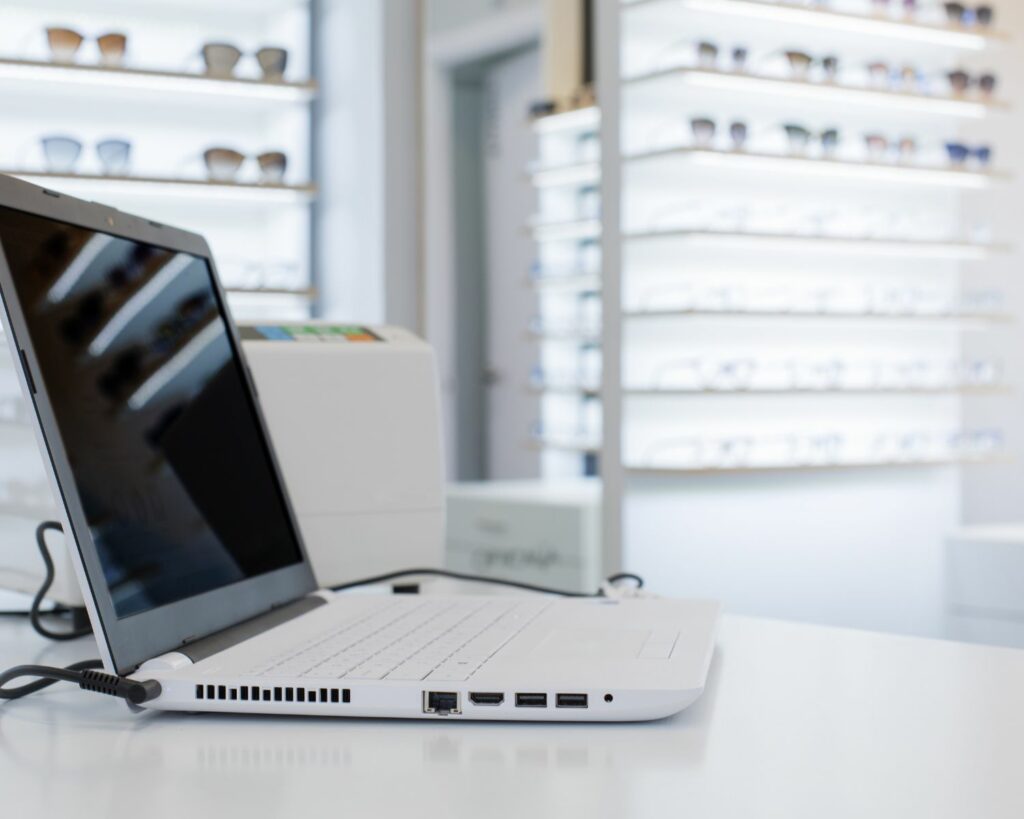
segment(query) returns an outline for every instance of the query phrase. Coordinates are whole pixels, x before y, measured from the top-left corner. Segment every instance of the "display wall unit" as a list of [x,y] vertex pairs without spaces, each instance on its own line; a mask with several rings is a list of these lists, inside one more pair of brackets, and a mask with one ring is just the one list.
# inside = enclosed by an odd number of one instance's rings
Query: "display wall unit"
[[[915,569],[936,578],[944,530],[959,524],[959,483],[972,469],[1006,460],[1009,441],[1003,428],[965,423],[967,402],[1005,402],[1013,381],[999,355],[976,355],[971,339],[1008,333],[1015,321],[996,271],[1014,247],[964,207],[967,197],[995,196],[1010,178],[987,126],[1011,110],[986,59],[1009,40],[994,23],[950,21],[943,5],[841,0],[815,4],[745,0],[636,0],[603,6],[602,44],[617,43],[617,54],[601,57],[602,178],[619,203],[598,226],[604,251],[605,342],[615,345],[614,378],[606,379],[602,471],[610,537],[621,536],[627,565],[665,577],[673,591],[719,595],[737,580],[727,567],[752,536],[796,540],[781,549],[812,550],[796,519],[827,509],[836,537],[819,548],[833,551],[857,535],[860,543],[923,520],[906,548],[922,559]],[[843,621],[826,600],[821,619]],[[931,631],[930,614],[906,630]],[[723,547],[717,562],[703,551]],[[886,496],[884,510],[867,500]]]
[[[0,139],[0,170],[56,191],[96,201],[164,223],[202,233],[210,243],[235,318],[301,319],[309,316],[316,297],[311,270],[311,207],[317,192],[311,178],[311,114],[317,87],[310,75],[310,8],[307,0],[255,0],[209,3],[196,0],[149,0],[145,3],[103,0],[83,4],[64,0],[13,0],[4,6],[4,25],[0,35],[0,95],[4,108],[4,127]],[[5,343],[0,333],[0,537],[30,542],[34,525],[55,516],[54,506]],[[233,72],[210,76],[200,51],[205,43],[231,43],[243,52]],[[206,149],[218,146],[233,149],[246,156],[237,174],[211,178],[202,156]],[[285,48],[288,60],[282,77],[264,75],[255,53],[265,46]],[[70,29],[84,37],[74,54],[50,49],[47,27]],[[284,152],[288,164],[282,177],[263,177],[255,156],[272,150]],[[74,162],[55,149],[48,158],[41,140],[54,137],[75,139],[82,147]],[[109,140],[124,140],[131,145],[129,161],[107,155],[105,165],[96,145]],[[98,40],[107,33],[123,33],[127,39],[123,59],[111,55],[112,39]],[[74,35],[63,34],[56,45],[74,43]]]
[[601,236],[599,110],[593,106],[540,117],[533,123],[538,145],[538,159],[528,171],[537,195],[537,213],[529,226],[536,243],[536,261],[526,284],[536,290],[538,311],[527,334],[539,353],[527,387],[541,396],[541,412],[529,446],[540,447],[542,477],[550,479],[597,475],[599,469],[601,442],[601,291],[602,271],[600,245]]
[[[311,178],[311,113],[318,87],[310,75],[310,8],[307,0],[261,0],[245,4],[174,3],[165,0],[143,3],[103,0],[85,6],[60,0],[7,3],[4,30],[0,35],[0,95],[5,107],[5,129],[0,141],[0,170],[54,190],[97,201],[165,223],[202,233],[211,244],[232,310],[240,320],[265,316],[281,319],[309,317],[315,297],[310,260],[311,205],[317,193]],[[229,148],[245,156],[237,173],[211,174],[203,155],[211,147]],[[228,44],[242,52],[235,66],[221,62],[208,69],[202,53],[205,44]],[[78,159],[72,162],[57,149],[45,151],[43,138],[71,138],[82,145]],[[287,156],[284,175],[264,174],[256,156],[279,151]],[[130,159],[103,159],[97,146],[110,139],[130,142]],[[287,51],[283,74],[277,72],[267,51],[261,64],[256,54],[265,47]],[[115,44],[99,39],[110,32],[126,35],[126,49],[119,59]],[[47,28],[66,29],[84,37],[76,51],[72,33],[56,34],[53,48],[48,41]]]

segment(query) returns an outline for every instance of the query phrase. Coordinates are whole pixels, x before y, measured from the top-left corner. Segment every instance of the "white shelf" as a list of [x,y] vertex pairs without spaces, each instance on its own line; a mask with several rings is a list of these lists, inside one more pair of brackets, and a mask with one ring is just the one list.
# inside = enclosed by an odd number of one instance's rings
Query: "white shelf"
[[562,395],[572,395],[591,398],[600,396],[601,390],[599,386],[588,387],[581,385],[575,385],[567,384],[563,385],[553,384],[544,384],[542,385],[532,385],[528,388],[531,393],[539,395],[549,394]]
[[741,151],[728,151],[683,147],[676,147],[636,154],[623,158],[628,171],[638,174],[649,174],[636,179],[637,183],[664,185],[673,181],[672,171],[694,166],[745,172],[766,172],[790,175],[796,173],[830,179],[926,186],[948,187],[958,189],[984,189],[996,182],[1009,180],[1008,175],[951,168],[888,163],[863,162]]
[[550,167],[538,166],[531,168],[528,173],[534,187],[543,189],[548,188],[597,185],[600,181],[600,164],[596,162],[585,162]]
[[903,322],[927,324],[942,323],[1012,324],[1013,316],[1006,314],[968,313],[956,314],[839,312],[815,311],[719,310],[685,309],[623,311],[626,319],[726,319],[780,319],[883,322]]
[[41,505],[24,504],[5,501],[0,501],[0,516],[13,517],[36,521],[43,520],[48,520],[54,517],[56,511],[54,507],[49,507]]
[[599,238],[601,234],[601,221],[596,219],[585,219],[560,222],[545,222],[538,220],[531,222],[528,228],[532,233],[535,241],[540,242],[563,241],[576,241]]
[[535,449],[548,449],[572,452],[578,452],[582,454],[595,454],[600,452],[601,446],[599,441],[543,436],[539,436],[528,443],[529,447]]
[[874,396],[945,396],[952,395],[975,396],[1000,396],[1009,394],[1010,390],[1006,386],[976,387],[953,386],[943,387],[879,387],[834,387],[814,388],[810,387],[768,388],[755,387],[749,388],[726,388],[722,389],[706,388],[651,388],[629,387],[623,389],[625,395],[638,397],[667,398],[718,396]]
[[563,330],[548,330],[532,331],[528,332],[528,338],[538,342],[551,342],[574,343],[585,345],[601,344],[602,338],[600,331],[589,331],[566,329]]
[[967,97],[946,97],[803,80],[787,79],[716,70],[681,67],[657,71],[624,80],[624,91],[642,89],[656,96],[665,105],[696,87],[717,92],[744,93],[760,98],[786,98],[822,104],[869,106],[899,111],[952,117],[981,118],[995,111],[1007,110],[1005,104]]
[[552,134],[563,134],[584,133],[596,130],[600,125],[600,109],[594,106],[589,106],[557,113],[537,118],[532,123],[533,131],[539,136],[544,136]]
[[48,187],[58,188],[74,195],[81,192],[99,191],[107,195],[117,193],[158,198],[168,197],[239,202],[273,205],[311,202],[318,192],[314,185],[282,185],[238,182],[221,182],[199,179],[133,176],[114,176],[7,169],[0,172]]
[[528,279],[528,285],[536,289],[546,291],[557,291],[561,290],[577,292],[582,291],[600,291],[602,284],[601,275],[573,274],[557,276],[553,275],[536,277]]
[[626,14],[632,17],[647,16],[654,25],[678,26],[680,12],[701,12],[748,20],[758,20],[783,26],[794,26],[874,38],[882,38],[914,44],[924,44],[971,51],[979,51],[998,43],[1005,42],[1007,38],[999,32],[985,29],[972,29],[950,25],[936,25],[892,18],[881,14],[873,15],[850,14],[796,4],[763,0],[634,0],[622,4]]
[[0,82],[30,83],[37,89],[77,93],[84,89],[100,89],[104,91],[139,91],[155,95],[152,103],[164,107],[178,96],[191,99],[198,96],[226,100],[246,100],[260,102],[307,104],[314,99],[317,89],[315,82],[274,82],[257,79],[209,77],[203,74],[102,66],[86,64],[65,64],[42,61],[0,58]]
[[860,469],[923,468],[979,465],[989,465],[1005,463],[1005,459],[993,457],[973,457],[969,458],[946,458],[895,460],[868,460],[821,463],[705,467],[660,467],[626,464],[627,473],[637,476],[650,476],[677,477],[708,475],[745,475],[833,471]]
[[764,251],[823,251],[853,255],[903,257],[923,259],[982,260],[1005,250],[1001,246],[956,242],[945,242],[791,234],[784,234],[694,229],[639,231],[622,234],[625,242],[643,242],[660,241],[685,244],[694,247]]
[[313,300],[317,298],[318,294],[317,290],[313,288],[284,288],[262,287],[249,288],[243,287],[225,287],[225,292],[230,295],[285,296],[300,298],[309,300]]

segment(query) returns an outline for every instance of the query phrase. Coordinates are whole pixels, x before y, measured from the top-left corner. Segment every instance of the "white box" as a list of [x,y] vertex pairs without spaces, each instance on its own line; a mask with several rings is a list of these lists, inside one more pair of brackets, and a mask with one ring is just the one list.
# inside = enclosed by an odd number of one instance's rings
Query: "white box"
[[965,527],[951,534],[946,543],[947,630],[950,637],[975,642],[1024,647],[1024,523]]
[[439,385],[434,353],[429,345],[403,329],[388,327],[363,328],[324,322],[283,325],[251,324],[240,327],[244,348],[275,449],[316,577],[323,587],[356,579],[415,566],[439,567],[443,562],[444,501]]
[[601,533],[601,486],[598,480],[525,481],[455,484],[448,487],[447,563],[450,569],[493,577],[505,578],[577,591],[595,591],[605,577],[606,563],[603,553]]

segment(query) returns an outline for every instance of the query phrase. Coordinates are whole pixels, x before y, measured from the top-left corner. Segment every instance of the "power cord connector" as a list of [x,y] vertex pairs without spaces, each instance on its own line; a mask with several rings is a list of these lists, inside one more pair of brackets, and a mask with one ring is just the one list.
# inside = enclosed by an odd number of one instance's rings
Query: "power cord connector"
[[[0,673],[0,700],[14,700],[35,693],[60,681],[75,683],[83,690],[120,698],[134,705],[140,705],[159,696],[161,692],[160,683],[154,680],[139,681],[106,673],[100,670],[103,664],[98,660],[86,660],[63,668],[34,665],[17,666]],[[37,677],[34,682],[12,687],[6,685],[15,679]]]

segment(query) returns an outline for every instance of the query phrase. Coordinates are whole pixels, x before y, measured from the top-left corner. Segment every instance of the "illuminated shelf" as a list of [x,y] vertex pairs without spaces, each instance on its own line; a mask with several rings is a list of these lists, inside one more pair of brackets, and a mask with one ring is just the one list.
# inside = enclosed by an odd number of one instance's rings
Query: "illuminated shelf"
[[539,342],[560,342],[577,343],[583,345],[593,345],[601,343],[601,335],[599,331],[590,331],[565,329],[563,330],[531,330],[528,334],[529,339]]
[[542,136],[553,134],[561,134],[584,133],[595,130],[599,127],[601,118],[599,108],[591,106],[556,113],[533,119],[532,127],[535,134]]
[[74,91],[83,88],[92,88],[107,91],[138,91],[155,94],[154,104],[165,105],[176,95],[210,97],[222,99],[293,103],[310,103],[314,98],[318,89],[313,81],[302,82],[268,81],[259,79],[210,77],[204,74],[112,67],[90,64],[68,64],[20,59],[0,58],[0,82],[30,83],[41,88],[49,87],[63,92]]
[[563,241],[576,241],[599,238],[601,234],[601,221],[596,219],[585,219],[560,222],[546,222],[539,220],[532,221],[528,226],[536,242]]
[[761,387],[716,389],[712,388],[654,388],[628,387],[623,390],[625,395],[643,397],[749,396],[812,396],[817,395],[846,396],[867,395],[926,396],[963,395],[987,395],[998,396],[1010,394],[1010,388],[1003,386],[981,387],[954,386],[918,387],[880,387],[826,387],[822,388],[800,387],[762,388]]
[[576,274],[568,274],[566,275],[551,275],[534,277],[527,280],[528,285],[540,290],[594,291],[601,290],[602,282],[600,275]]
[[623,9],[631,16],[648,15],[653,23],[668,26],[675,25],[680,13],[701,12],[739,18],[859,35],[869,38],[877,37],[966,50],[981,50],[1007,39],[1005,35],[988,29],[974,29],[951,25],[936,25],[896,19],[884,15],[853,14],[795,4],[762,0],[633,0],[623,3]]
[[731,310],[671,309],[623,311],[624,317],[630,319],[662,319],[685,318],[718,319],[776,319],[841,320],[883,322],[939,323],[944,322],[965,323],[1010,324],[1015,320],[1011,314],[981,313],[887,313],[808,311]]
[[589,386],[566,384],[562,385],[556,384],[545,384],[541,385],[530,385],[528,388],[529,392],[538,395],[548,394],[567,395],[574,395],[591,398],[599,396],[601,391],[600,386]]
[[682,94],[693,88],[701,88],[716,91],[747,93],[762,98],[766,96],[799,99],[820,103],[832,103],[843,106],[851,104],[890,108],[898,111],[956,117],[981,118],[994,111],[1007,110],[1003,103],[963,97],[947,97],[804,80],[768,77],[751,74],[678,66],[624,79],[624,90],[643,89],[656,96],[662,104],[666,104],[673,94]]
[[991,465],[1008,462],[1005,458],[991,457],[970,457],[966,458],[948,458],[893,460],[864,460],[820,463],[730,466],[674,467],[650,466],[626,464],[626,473],[639,476],[662,476],[666,477],[683,476],[742,474],[766,474],[833,471],[856,469],[926,468],[956,466]]
[[827,236],[808,234],[785,234],[694,229],[639,231],[623,234],[623,240],[629,242],[648,242],[659,241],[685,244],[690,246],[726,249],[744,249],[760,251],[815,251],[840,252],[852,255],[873,255],[918,258],[938,258],[960,260],[979,260],[989,258],[993,253],[1002,252],[1006,249],[999,246],[971,243]]
[[664,185],[673,168],[694,166],[741,171],[763,171],[790,175],[796,173],[827,178],[928,186],[940,186],[965,189],[980,189],[988,187],[994,182],[1008,180],[1010,176],[989,172],[980,172],[944,167],[919,166],[908,164],[861,162],[775,154],[678,147],[636,154],[624,158],[626,168],[635,172],[652,174],[650,180],[642,179],[637,182]]
[[6,501],[0,501],[0,516],[5,516],[37,521],[42,520],[49,520],[53,518],[56,511],[54,507],[49,507],[42,505],[28,504]]
[[118,193],[158,198],[169,197],[269,204],[308,203],[315,198],[318,189],[313,185],[282,185],[240,182],[221,182],[202,179],[189,179],[165,177],[115,176],[18,170],[0,170],[1,173],[17,177],[37,184],[59,188],[71,194],[99,190],[106,194]]
[[528,171],[532,185],[538,188],[549,188],[578,186],[582,187],[599,184],[600,178],[600,162],[585,162],[554,166],[533,166]]
[[567,438],[540,436],[529,441],[527,447],[534,449],[549,449],[588,454],[595,454],[600,452],[601,446],[598,441]]
[[316,289],[312,288],[283,288],[261,287],[250,288],[242,287],[225,287],[225,291],[229,294],[268,296],[289,296],[312,300],[317,298],[318,293]]

